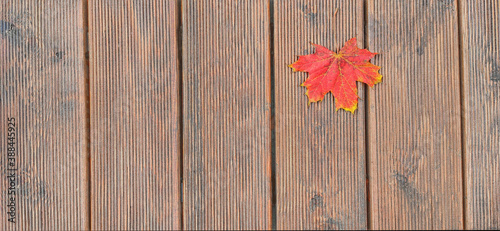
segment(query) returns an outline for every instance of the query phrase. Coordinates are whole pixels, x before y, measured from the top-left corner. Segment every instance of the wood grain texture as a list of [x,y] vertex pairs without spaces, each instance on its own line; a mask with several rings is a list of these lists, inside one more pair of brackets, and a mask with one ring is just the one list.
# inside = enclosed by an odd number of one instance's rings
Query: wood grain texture
[[466,229],[500,229],[500,2],[496,0],[483,1],[461,0],[462,24],[463,86],[464,124],[464,133],[466,196]]
[[371,228],[377,229],[463,229],[462,189],[460,91],[459,44],[456,1],[428,1],[368,0],[368,46],[370,51],[381,53],[372,60],[374,64],[382,67],[383,82],[370,90],[368,96],[369,131],[368,138]]
[[119,1],[107,0],[89,2],[90,91],[91,107],[91,125],[92,229],[98,230],[143,229],[181,229],[180,158],[179,81],[177,39],[177,6],[175,0]]
[[183,0],[182,5],[183,50],[182,54],[183,78],[183,131],[184,179],[183,183],[184,203],[184,228],[188,230],[197,229],[271,229],[271,168],[270,123],[270,75],[269,8],[268,1],[262,0]]
[[[88,158],[85,123],[85,73],[84,50],[84,25],[83,4],[80,0],[42,2],[31,0],[10,0],[0,2],[0,145],[1,149],[0,166],[0,230],[82,230],[88,228],[89,223],[88,198]],[[7,155],[7,118],[14,118],[16,129],[16,171],[9,171]],[[15,188],[16,198],[16,223],[10,223],[8,219],[9,181],[7,177],[11,172],[16,174]]]
[[295,73],[287,66],[296,61],[298,56],[314,53],[315,49],[310,43],[320,44],[337,52],[351,37],[358,38],[358,46],[363,48],[363,1],[323,1],[295,0],[293,1],[274,1],[275,84],[276,126],[276,161],[277,229],[367,229],[365,147],[365,115],[364,86],[358,82],[359,107],[354,115],[343,110],[335,111],[334,97],[329,93],[322,102],[309,104],[305,88],[299,85],[307,78],[307,73]]

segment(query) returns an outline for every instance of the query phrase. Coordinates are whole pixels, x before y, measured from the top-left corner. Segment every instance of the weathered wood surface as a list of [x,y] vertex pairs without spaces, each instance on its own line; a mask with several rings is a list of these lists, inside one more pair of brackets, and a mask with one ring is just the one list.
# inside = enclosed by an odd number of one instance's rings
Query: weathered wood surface
[[461,0],[462,28],[463,83],[464,127],[465,177],[467,191],[465,192],[466,224],[466,229],[500,229],[500,2],[496,0],[483,1]]
[[313,53],[315,48],[309,42],[323,45],[337,52],[352,37],[358,38],[358,47],[363,47],[363,1],[319,1],[297,0],[293,1],[274,1],[275,84],[276,126],[276,171],[277,229],[367,229],[365,146],[365,128],[364,85],[358,84],[360,99],[359,106],[354,115],[343,110],[335,111],[334,97],[329,93],[322,102],[309,104],[305,88],[299,85],[307,78],[307,73],[293,73],[289,65],[297,60],[297,56]]
[[183,0],[182,5],[182,29],[183,117],[183,145],[184,175],[183,183],[184,205],[184,228],[188,230],[197,229],[271,229],[271,167],[270,122],[270,73],[269,8],[268,1],[262,0],[199,0]]
[[[1,149],[0,168],[0,230],[81,230],[89,227],[88,164],[85,117],[84,13],[82,0],[43,2],[28,0],[10,0],[0,2],[0,145]],[[14,118],[16,133],[16,156],[15,171],[9,171],[7,155],[8,118]],[[8,221],[9,180],[7,176],[12,173],[16,173],[16,220],[15,224]]]
[[369,0],[367,21],[368,45],[370,51],[381,53],[373,59],[373,63],[382,67],[383,83],[368,91],[368,122],[370,206],[370,227],[376,229],[463,229],[461,125],[460,108],[460,76],[458,26],[456,1],[427,1]]
[[121,1],[109,0],[89,1],[89,23],[91,131],[92,229],[98,230],[109,229],[147,229],[181,229],[180,168],[180,109],[177,32],[177,5],[175,0]]
[[[500,72],[500,4],[497,0],[475,1],[471,0],[421,1],[374,0],[339,1],[315,0],[198,0],[95,1],[77,0],[48,2],[9,0],[0,2],[0,177],[0,230],[175,229],[268,229],[273,227],[272,190],[276,192],[276,229],[500,229]],[[334,99],[329,93],[322,102],[308,105],[304,87],[299,87],[308,74],[294,73],[288,67],[298,56],[314,52],[311,41],[337,51],[351,37],[357,37],[358,45],[379,53],[371,62],[382,67],[383,82],[367,92],[364,85],[358,84],[360,99],[356,114],[334,110]],[[7,118],[15,117],[17,132],[17,224],[7,222],[8,197]],[[276,189],[271,184],[273,164],[276,171]],[[85,57],[90,58],[90,71],[86,73]],[[88,38],[84,35],[88,19],[90,32]],[[87,38],[90,52],[86,55]]]

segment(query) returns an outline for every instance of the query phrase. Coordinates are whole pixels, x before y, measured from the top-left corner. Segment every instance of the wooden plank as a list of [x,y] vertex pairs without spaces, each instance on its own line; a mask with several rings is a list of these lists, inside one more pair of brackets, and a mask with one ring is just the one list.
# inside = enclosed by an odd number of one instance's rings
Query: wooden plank
[[268,0],[183,0],[182,4],[183,52],[183,119],[184,181],[184,228],[188,230],[199,229],[271,229],[271,184],[270,107],[270,34]]
[[[79,0],[41,2],[33,0],[9,0],[0,2],[0,145],[1,149],[0,166],[1,181],[0,186],[0,230],[83,230],[89,228],[88,175],[88,155],[86,137],[84,37],[84,13],[83,2]],[[15,224],[9,221],[13,214],[6,213],[15,209]],[[7,206],[12,198],[16,201],[14,206]],[[10,117],[13,124],[8,124]]]
[[371,51],[381,53],[373,59],[373,63],[382,67],[383,83],[368,91],[368,122],[370,206],[371,228],[376,229],[463,229],[463,213],[461,153],[460,80],[457,5],[456,1],[428,1],[368,0],[368,46]]
[[296,0],[292,1],[274,1],[275,85],[276,125],[276,157],[277,229],[367,229],[365,149],[365,126],[364,85],[358,84],[358,92],[361,97],[355,114],[341,110],[335,112],[334,97],[328,93],[323,101],[309,105],[305,87],[299,86],[307,77],[307,73],[293,73],[288,65],[297,60],[297,56],[313,53],[315,48],[309,42],[320,44],[335,51],[339,50],[351,37],[358,38],[358,46],[363,48],[363,1]]
[[106,0],[90,1],[89,10],[90,83],[91,113],[91,125],[92,229],[98,230],[139,229],[181,229],[180,174],[180,155],[179,84],[177,38],[177,6],[175,0],[122,1]]
[[461,4],[462,34],[463,76],[464,133],[466,196],[466,229],[500,229],[500,119],[500,3],[496,0],[482,1],[462,0]]

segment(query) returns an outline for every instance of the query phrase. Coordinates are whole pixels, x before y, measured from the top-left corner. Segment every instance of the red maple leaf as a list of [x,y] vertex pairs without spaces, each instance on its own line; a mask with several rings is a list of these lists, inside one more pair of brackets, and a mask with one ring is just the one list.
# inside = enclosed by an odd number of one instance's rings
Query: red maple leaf
[[381,81],[382,77],[377,71],[381,68],[370,63],[369,60],[374,57],[377,53],[372,53],[365,49],[359,49],[356,44],[356,38],[351,38],[337,54],[322,46],[315,44],[316,50],[315,54],[300,56],[298,60],[289,66],[295,71],[308,72],[309,76],[301,86],[305,86],[307,90],[306,94],[309,98],[309,103],[314,102],[321,101],[324,97],[326,93],[331,92],[335,98],[336,110],[340,108],[353,113],[357,107],[358,99],[356,81],[363,82],[372,87]]

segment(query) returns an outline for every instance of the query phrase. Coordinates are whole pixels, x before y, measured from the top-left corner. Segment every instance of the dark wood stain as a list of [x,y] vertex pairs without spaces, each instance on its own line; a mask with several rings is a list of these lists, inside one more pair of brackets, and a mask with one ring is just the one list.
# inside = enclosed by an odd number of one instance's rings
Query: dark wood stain
[[323,198],[321,195],[317,194],[315,194],[310,200],[309,204],[309,208],[311,212],[314,212],[317,208],[324,207],[324,203]]
[[0,32],[1,34],[8,33],[14,26],[14,25],[6,21],[0,20]]
[[491,70],[490,75],[491,82],[492,81],[496,82],[500,81],[500,66],[498,66],[494,64],[492,65],[494,65]]

